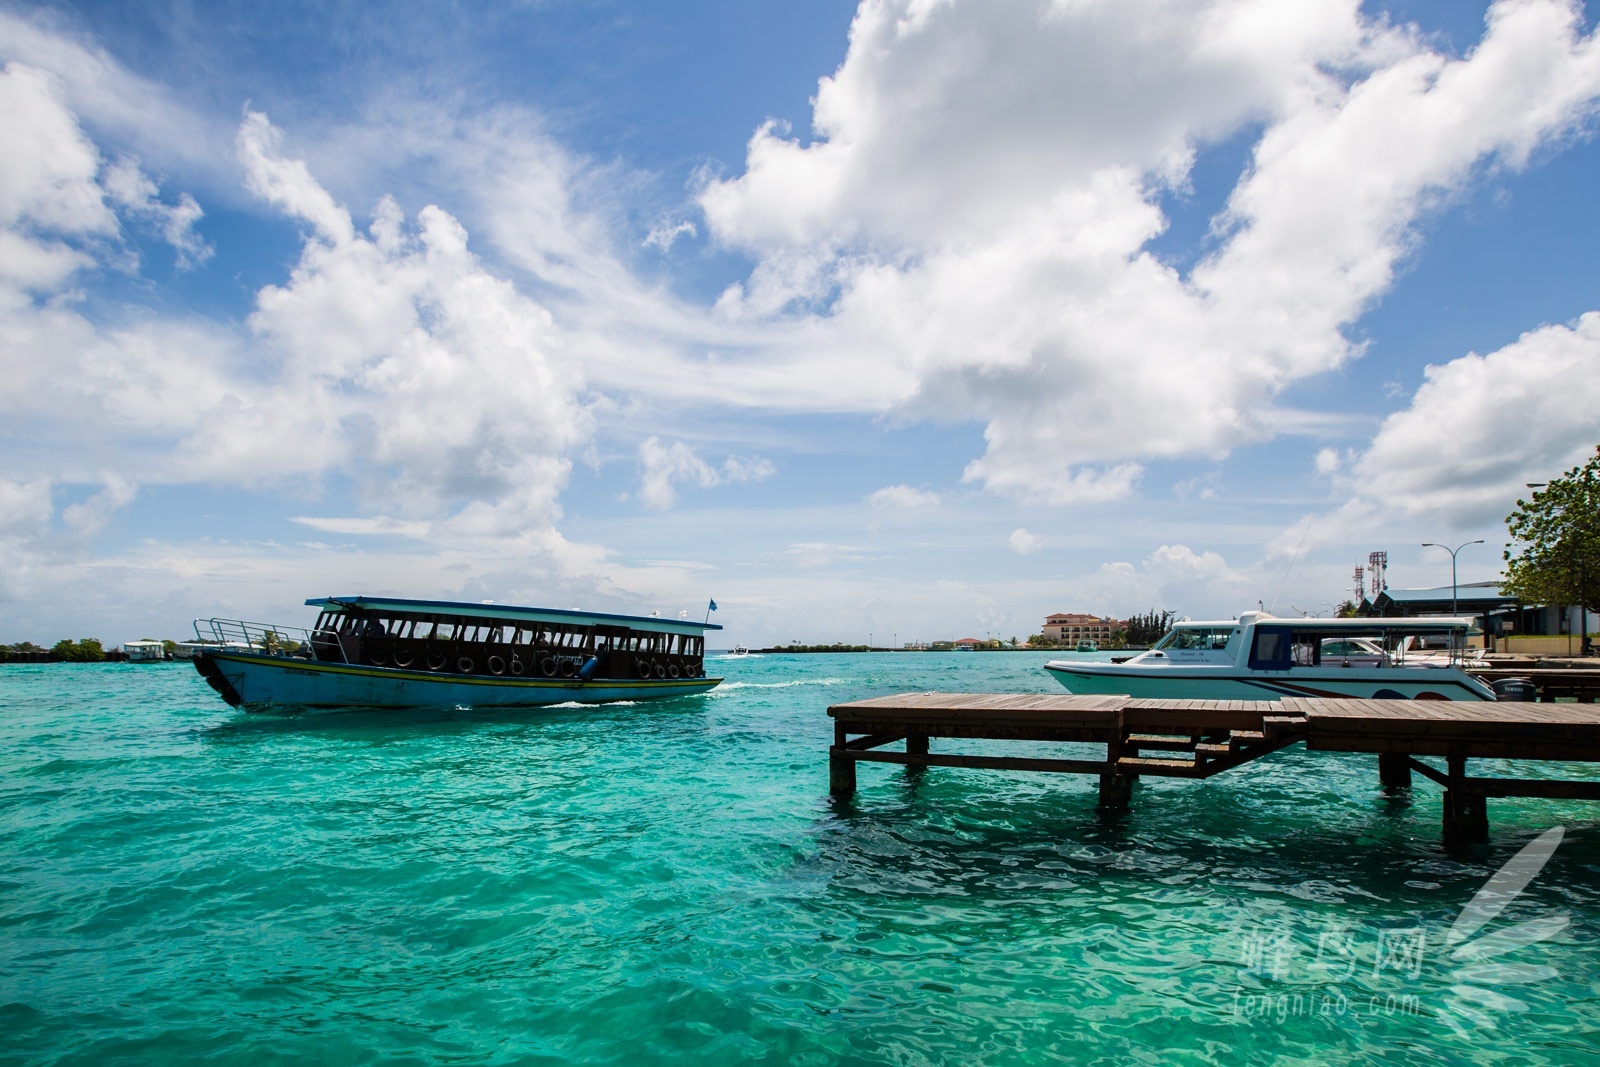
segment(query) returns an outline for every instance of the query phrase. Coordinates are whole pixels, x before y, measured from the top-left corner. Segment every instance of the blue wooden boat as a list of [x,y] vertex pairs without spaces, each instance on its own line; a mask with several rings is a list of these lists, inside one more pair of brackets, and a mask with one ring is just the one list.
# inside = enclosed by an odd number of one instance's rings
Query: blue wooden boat
[[703,632],[722,628],[708,622],[501,605],[354,596],[307,599],[306,605],[320,609],[314,625],[306,629],[214,618],[196,621],[196,669],[229,704],[249,709],[278,707],[504,707],[645,700],[699,694],[714,688],[722,679],[705,676]]

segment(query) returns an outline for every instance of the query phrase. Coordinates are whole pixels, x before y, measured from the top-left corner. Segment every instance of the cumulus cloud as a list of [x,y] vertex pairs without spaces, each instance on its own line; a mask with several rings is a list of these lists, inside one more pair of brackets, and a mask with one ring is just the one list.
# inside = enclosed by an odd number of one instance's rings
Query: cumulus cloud
[[1010,535],[1008,541],[1011,550],[1020,555],[1026,555],[1034,553],[1044,546],[1044,539],[1024,528],[1017,528]]
[[66,526],[80,539],[86,539],[100,532],[119,510],[132,502],[137,492],[137,486],[131,479],[115,474],[106,476],[102,489],[83,502],[69,506],[62,511],[62,518]]
[[904,484],[884,487],[870,494],[867,501],[874,509],[889,510],[909,510],[935,507],[940,504],[941,498],[938,493],[919,489]]
[[[749,279],[724,294],[718,309],[732,319],[807,323],[815,350],[849,354],[860,367],[891,368],[851,385],[902,418],[979,419],[985,424],[986,451],[964,473],[992,490],[1058,504],[1103,501],[1131,494],[1149,457],[1218,456],[1279,431],[1273,402],[1287,385],[1338,367],[1361,352],[1342,332],[1386,292],[1416,241],[1416,223],[1489,167],[1525,167],[1535,149],[1585,128],[1600,93],[1600,52],[1574,7],[1559,0],[1505,0],[1492,6],[1481,43],[1454,59],[1342,0],[1286,5],[1247,0],[1058,5],[867,0],[857,14],[844,64],[820,83],[807,144],[769,123],[751,138],[743,174],[708,183],[699,196],[712,239],[758,257]],[[1161,191],[1182,186],[1195,154],[1221,139],[1260,126],[1251,164],[1215,221],[1216,251],[1185,276],[1147,250],[1165,227]]]
[[647,507],[659,510],[670,508],[677,500],[676,484],[690,484],[709,489],[720,485],[763,480],[773,475],[777,469],[768,461],[759,457],[728,456],[720,470],[703,461],[691,447],[682,442],[664,443],[655,435],[641,443],[639,450],[641,481],[638,498]]
[[[133,493],[135,480],[313,486],[326,475],[352,480],[358,505],[400,519],[435,519],[437,530],[464,537],[508,536],[554,523],[573,450],[591,431],[582,378],[549,311],[485,269],[468,247],[468,234],[450,214],[430,205],[409,220],[391,199],[380,200],[368,229],[361,231],[300,161],[282,152],[282,137],[261,114],[250,113],[241,124],[237,142],[249,185],[276,208],[311,225],[301,258],[287,282],[260,290],[246,335],[230,328],[146,316],[120,325],[95,323],[62,301],[33,302],[13,293],[0,320],[0,361],[9,387],[0,394],[9,430],[37,445],[60,442],[57,477],[112,485],[79,514],[86,531]],[[45,76],[10,68],[2,88],[31,106],[31,123],[51,133],[23,143],[29,152],[6,158],[0,201],[11,243],[44,247],[47,232],[74,235],[67,272],[94,261],[94,247],[81,239],[115,234],[114,204],[134,214],[164,211],[182,249],[199,208],[160,206],[153,183],[131,159],[118,160],[97,182],[98,155]],[[35,272],[31,284],[67,284]],[[69,425],[54,414],[64,410],[81,417]],[[126,460],[108,474],[100,466]]]
[[319,237],[334,243],[349,242],[354,234],[350,216],[312,176],[305,161],[282,155],[282,134],[261,112],[248,112],[240,127],[236,141],[239,157],[245,168],[247,189],[290,215],[310,223]]
[[0,227],[4,227],[4,246],[0,248],[0,278],[25,289],[42,290],[57,288],[78,270],[94,262],[90,253],[66,243],[63,237],[115,237],[118,223],[96,178],[100,165],[99,154],[61,98],[59,87],[49,74],[17,63],[8,63],[0,74],[0,109],[8,116],[0,131]]
[[164,240],[175,249],[179,269],[193,269],[210,258],[214,250],[199,234],[195,228],[204,213],[190,193],[181,193],[177,204],[170,205],[160,202],[158,185],[140,170],[137,160],[125,157],[106,169],[101,181],[108,195],[128,212],[157,226]]
[[1484,357],[1475,353],[1425,369],[1425,380],[1408,407],[1388,417],[1366,451],[1354,462],[1348,487],[1359,495],[1407,515],[1437,514],[1458,525],[1500,520],[1529,481],[1542,481],[1585,460],[1600,437],[1600,312],[1590,312],[1571,325],[1552,325],[1530,331],[1512,343]]
[[[584,384],[576,368],[562,356],[562,337],[548,310],[483,268],[468,246],[468,234],[451,214],[430,205],[410,220],[386,197],[363,233],[298,159],[284,156],[281,136],[261,114],[250,113],[240,127],[239,149],[250,187],[282,210],[309,223],[313,231],[287,284],[263,288],[248,324],[262,352],[271,355],[259,381],[242,383],[222,402],[227,416],[210,420],[187,444],[210,476],[238,475],[252,468],[269,479],[339,470],[354,477],[367,506],[412,518],[458,511],[455,523],[484,532],[555,520],[557,495],[569,472],[568,452],[588,435],[591,420],[579,396]],[[261,465],[256,453],[269,442],[274,462]]]
[[227,184],[237,178],[226,156],[215,151],[218,145],[226,142],[231,126],[201,117],[177,101],[169,88],[131,72],[99,45],[86,40],[54,12],[42,9],[28,12],[0,9],[0,59],[50,72],[65,106],[95,129],[114,136],[123,146],[146,158],[159,158],[179,167],[188,175],[205,175]]
[[1226,615],[1256,607],[1268,578],[1257,569],[1232,566],[1221,554],[1211,550],[1198,551],[1185,544],[1163,544],[1137,563],[1122,560],[1107,563],[1073,582],[1074,591],[1092,611],[1108,613],[1130,612],[1129,605],[1145,605],[1186,614],[1209,614],[1217,610],[1211,605],[1232,605]]
[[27,481],[17,481],[0,476],[0,532],[17,534],[34,532],[48,522],[53,513],[50,482],[45,478],[38,478]]

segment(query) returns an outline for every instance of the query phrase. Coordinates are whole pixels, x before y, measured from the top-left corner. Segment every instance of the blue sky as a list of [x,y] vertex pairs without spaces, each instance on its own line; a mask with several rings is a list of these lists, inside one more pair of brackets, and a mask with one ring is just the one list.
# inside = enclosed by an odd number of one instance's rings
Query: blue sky
[[1517,492],[1583,459],[1600,440],[1599,52],[1591,9],[1555,0],[1505,2],[946,0],[662,4],[550,1],[518,4],[0,4],[0,263],[0,641],[181,636],[196,615],[296,622],[305,597],[354,592],[697,614],[715,596],[728,643],[1029,635],[1051,611],[1228,616],[1250,607],[1319,613],[1350,594],[1352,566],[1385,549],[1392,586],[1448,584],[1449,556],[1420,542],[1487,540],[1461,553],[1462,581],[1493,577]]

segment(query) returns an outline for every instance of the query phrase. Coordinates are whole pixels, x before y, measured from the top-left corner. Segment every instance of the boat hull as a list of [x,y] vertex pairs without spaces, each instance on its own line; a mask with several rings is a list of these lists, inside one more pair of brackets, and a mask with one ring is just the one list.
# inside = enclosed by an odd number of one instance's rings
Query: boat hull
[[1485,701],[1493,699],[1492,690],[1463,672],[1452,668],[1303,668],[1280,672],[1248,672],[1234,666],[1128,668],[1117,665],[1084,665],[1053,661],[1044,666],[1069,692],[1081,695],[1126,695],[1137,698],[1280,700],[1286,697],[1358,697],[1362,698]]
[[248,708],[293,707],[532,707],[571,703],[600,703],[670,698],[704,693],[723,681],[719,678],[625,680],[621,679],[553,679],[468,675],[331,663],[247,653],[209,652],[195,656],[195,667],[230,705]]

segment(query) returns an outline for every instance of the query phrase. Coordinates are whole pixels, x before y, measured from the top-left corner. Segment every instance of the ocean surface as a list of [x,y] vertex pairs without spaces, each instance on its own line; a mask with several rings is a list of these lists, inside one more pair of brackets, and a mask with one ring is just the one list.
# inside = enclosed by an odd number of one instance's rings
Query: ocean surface
[[[1056,692],[1032,652],[709,657],[726,682],[708,696],[642,704],[544,710],[249,714],[226,707],[187,664],[0,666],[0,1064],[370,1064],[1110,1064],[1600,1064],[1600,805],[1528,800],[1490,801],[1491,845],[1456,857],[1440,850],[1440,790],[1420,779],[1409,794],[1384,795],[1372,757],[1287,750],[1204,782],[1142,780],[1120,817],[1098,813],[1092,778],[861,764],[859,793],[847,804],[827,796],[828,704],[906,690]],[[1513,854],[1557,826],[1562,839],[1502,912],[1469,903]],[[1021,754],[1047,747],[934,740],[935,750]]]

